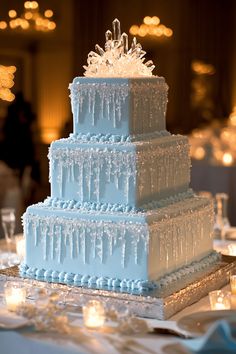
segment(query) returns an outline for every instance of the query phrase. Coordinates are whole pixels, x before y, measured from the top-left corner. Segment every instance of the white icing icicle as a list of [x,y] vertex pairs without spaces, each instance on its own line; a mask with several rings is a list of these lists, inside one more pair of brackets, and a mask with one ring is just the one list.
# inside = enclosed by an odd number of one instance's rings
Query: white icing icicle
[[83,263],[86,264],[86,235],[85,230],[84,228],[80,228],[80,234],[81,246],[81,250],[83,259]]
[[55,240],[53,230],[54,232],[54,226],[52,223],[49,227],[48,235],[49,239],[49,248],[48,252],[50,255],[51,259],[54,259],[54,253],[55,249],[54,246],[54,242]]
[[94,229],[92,229],[90,230],[91,240],[91,247],[93,259],[97,258],[96,257],[96,247],[97,235]]
[[41,230],[42,234],[43,244],[44,248],[43,246],[43,259],[46,260],[47,260],[48,245],[47,238],[48,240],[47,232],[47,228],[48,228],[47,224],[42,224]]
[[102,264],[103,262],[104,251],[103,249],[104,245],[103,244],[103,234],[102,232],[99,236],[98,234],[98,242],[96,246],[97,250],[97,254]]
[[32,222],[32,229],[34,237],[34,246],[37,246],[38,244],[39,239],[38,236],[37,230],[37,226],[36,222]]
[[126,236],[125,238],[126,231],[127,230],[123,229],[120,237],[121,245],[121,263],[123,268],[125,267],[126,255]]

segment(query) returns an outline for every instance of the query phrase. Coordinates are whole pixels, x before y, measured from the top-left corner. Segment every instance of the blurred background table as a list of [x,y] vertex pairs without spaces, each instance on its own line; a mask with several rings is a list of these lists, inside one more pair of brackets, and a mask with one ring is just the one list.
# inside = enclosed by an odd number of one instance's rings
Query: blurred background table
[[191,182],[191,186],[194,191],[207,191],[211,192],[214,197],[216,193],[225,193],[229,196],[228,205],[228,214],[231,224],[232,225],[236,226],[236,166],[228,166],[230,167],[222,166],[210,165],[209,163],[200,161],[192,160]]

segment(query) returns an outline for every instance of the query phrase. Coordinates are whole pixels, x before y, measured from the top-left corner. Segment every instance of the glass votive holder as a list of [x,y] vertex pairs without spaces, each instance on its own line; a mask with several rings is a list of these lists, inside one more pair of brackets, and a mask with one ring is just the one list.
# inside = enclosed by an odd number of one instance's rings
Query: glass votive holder
[[231,299],[231,309],[236,310],[236,294],[231,294],[230,301]]
[[231,294],[229,291],[215,290],[216,291],[211,291],[209,294],[209,298],[211,309],[212,310],[226,310],[231,308]]
[[24,259],[25,255],[25,238],[22,236],[17,236],[15,237],[16,247],[16,252],[21,262]]
[[104,325],[105,319],[105,311],[104,307],[101,302],[100,302],[96,300],[91,300],[84,306],[83,307],[83,317],[84,325],[88,328],[92,329],[96,329],[101,327]]
[[6,306],[9,311],[11,311],[16,312],[18,308],[19,307],[26,302],[26,289],[23,284],[22,284],[15,282],[7,282],[4,286],[4,293]]
[[228,255],[232,256],[236,256],[236,244],[234,243],[230,243],[228,246]]
[[236,295],[236,276],[235,274],[231,274],[233,275],[230,275],[230,281],[231,293],[234,295]]

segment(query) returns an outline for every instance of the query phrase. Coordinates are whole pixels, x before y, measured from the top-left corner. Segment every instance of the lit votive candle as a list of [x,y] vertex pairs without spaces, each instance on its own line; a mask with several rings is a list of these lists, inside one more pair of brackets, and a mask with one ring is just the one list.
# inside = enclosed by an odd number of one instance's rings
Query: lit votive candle
[[228,245],[228,254],[231,256],[236,256],[236,244],[235,244],[232,243]]
[[94,300],[90,300],[83,308],[83,315],[84,325],[88,328],[94,329],[99,328],[103,326],[105,321],[105,310],[101,302]]
[[230,281],[231,293],[234,295],[236,295],[236,275],[231,275],[230,277]]
[[211,310],[226,310],[231,308],[231,305],[230,292],[220,290],[216,290],[209,293],[209,298],[210,302]]
[[13,311],[13,312],[17,311],[17,308],[24,303],[25,303],[26,297],[26,288],[21,285],[21,284],[14,282],[7,282],[4,287],[4,291],[6,306],[9,311]]
[[25,240],[23,236],[17,236],[15,237],[16,243],[16,252],[20,259],[21,260],[23,260],[25,256]]
[[231,300],[231,309],[234,309],[235,311],[236,307],[236,295],[232,294],[230,298]]

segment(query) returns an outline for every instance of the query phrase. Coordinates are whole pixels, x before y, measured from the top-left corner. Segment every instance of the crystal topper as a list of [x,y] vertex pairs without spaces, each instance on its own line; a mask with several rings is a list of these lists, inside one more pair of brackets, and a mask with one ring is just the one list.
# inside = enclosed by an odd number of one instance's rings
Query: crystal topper
[[128,47],[128,35],[125,33],[121,34],[120,21],[116,19],[112,22],[113,28],[113,34],[109,29],[105,34],[105,50],[103,50],[97,43],[95,47],[96,52],[92,51],[88,54],[87,66],[84,66],[85,71],[84,75],[88,77],[142,77],[153,76],[152,72],[155,67],[152,61],[150,60],[146,62],[144,57],[146,52],[142,50],[141,44],[137,43],[137,39],[134,37],[132,41],[130,49]]

